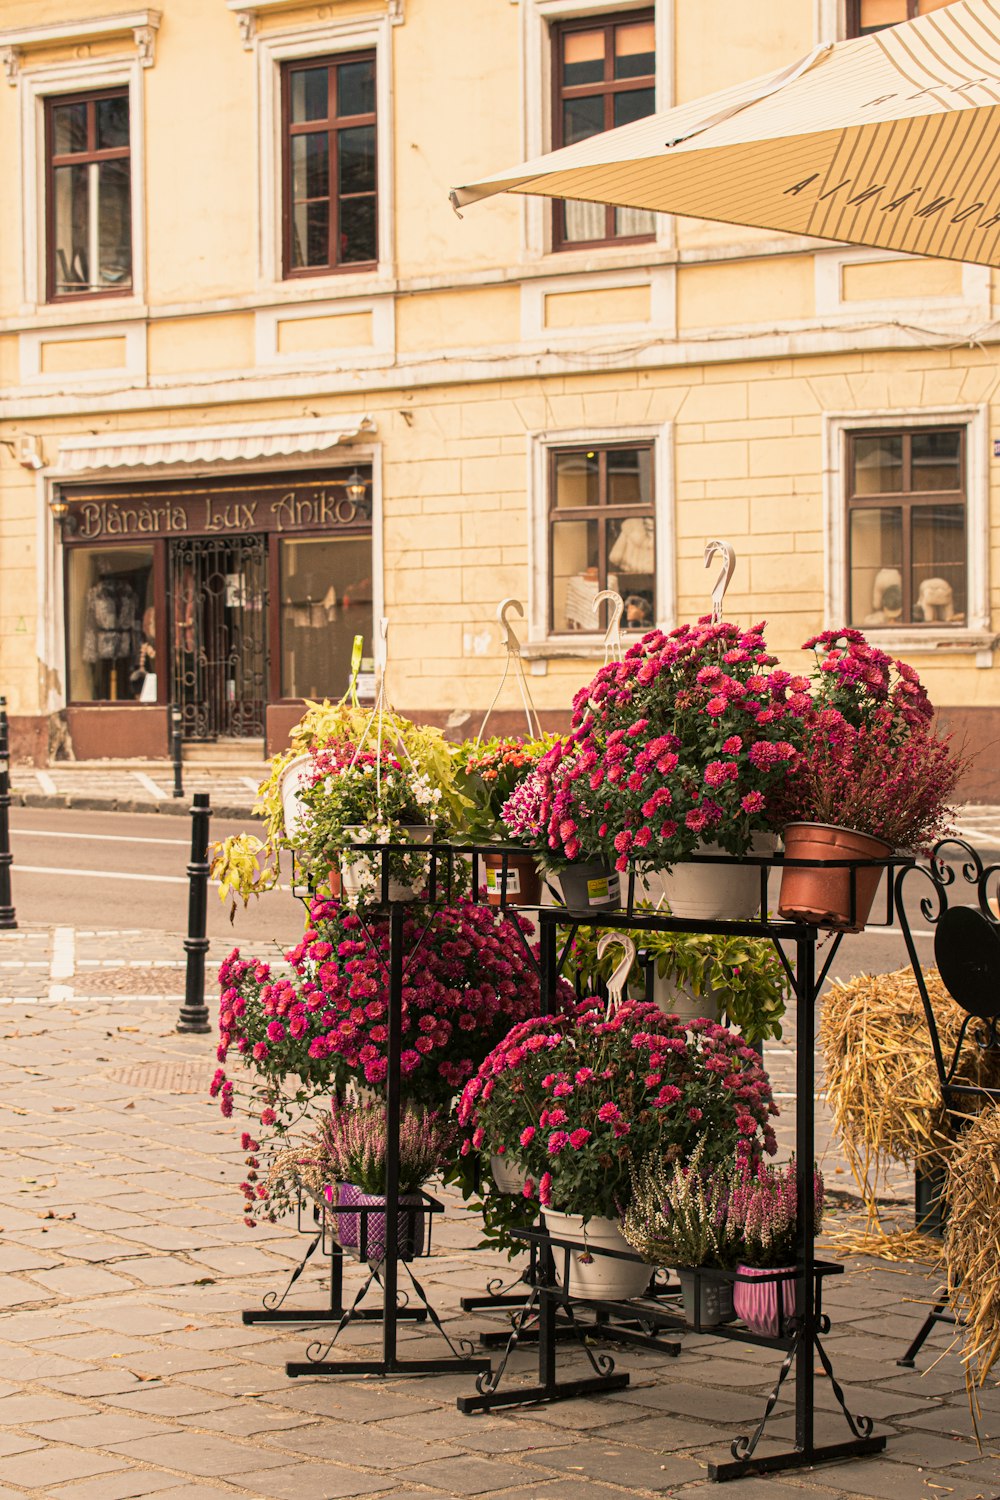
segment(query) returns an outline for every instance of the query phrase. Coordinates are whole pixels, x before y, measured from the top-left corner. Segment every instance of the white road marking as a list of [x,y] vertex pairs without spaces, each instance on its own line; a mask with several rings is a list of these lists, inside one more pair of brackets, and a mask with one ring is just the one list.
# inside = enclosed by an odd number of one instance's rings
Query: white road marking
[[131,773],[144,789],[148,791],[158,800],[162,800],[166,798],[166,792],[149,776],[145,773],[136,771]]
[[35,775],[41,789],[44,794],[49,795],[58,795],[58,790],[55,782],[51,775],[43,770],[36,770]]
[[16,837],[24,836],[107,841],[117,843],[160,844],[183,847],[188,847],[190,841],[186,840],[164,838],[72,832],[62,832],[55,830],[30,829],[15,827],[13,831]]
[[72,1001],[74,997],[73,985],[58,981],[72,980],[75,968],[75,930],[67,925],[54,928],[50,966],[50,983],[48,993],[49,1000],[55,1002]]
[[50,969],[50,977],[54,980],[62,980],[72,978],[75,970],[75,932],[72,927],[59,926],[54,929]]
[[125,881],[137,881],[157,883],[172,883],[184,885],[188,884],[187,878],[182,876],[164,876],[124,872],[112,872],[100,870],[90,870],[68,867],[31,866],[18,863],[15,867],[18,874],[36,874],[74,876],[78,879],[92,878]]

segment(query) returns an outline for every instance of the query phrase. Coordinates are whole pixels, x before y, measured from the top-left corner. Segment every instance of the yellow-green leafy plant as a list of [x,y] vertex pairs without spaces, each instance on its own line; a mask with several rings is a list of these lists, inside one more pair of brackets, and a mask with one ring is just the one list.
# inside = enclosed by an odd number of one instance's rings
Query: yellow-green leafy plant
[[230,920],[234,917],[238,898],[246,907],[251,897],[258,896],[277,885],[280,874],[281,855],[295,847],[286,834],[280,786],[283,771],[300,756],[336,743],[361,744],[373,754],[381,741],[381,753],[409,759],[441,792],[440,806],[450,827],[461,827],[467,805],[457,787],[455,750],[436,727],[417,724],[387,708],[379,715],[346,701],[306,701],[306,711],[291,731],[289,748],[270,758],[268,774],[259,786],[252,815],[263,822],[265,838],[246,832],[213,845],[212,877],[219,881],[221,900],[231,899]]

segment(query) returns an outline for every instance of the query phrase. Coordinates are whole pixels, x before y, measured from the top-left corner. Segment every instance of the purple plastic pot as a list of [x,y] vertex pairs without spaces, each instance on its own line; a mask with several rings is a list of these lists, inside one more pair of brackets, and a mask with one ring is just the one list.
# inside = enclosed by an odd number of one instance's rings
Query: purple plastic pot
[[[341,1213],[337,1215],[339,1241],[342,1247],[355,1250],[369,1262],[381,1262],[385,1257],[387,1237],[387,1216],[384,1212],[367,1214]],[[400,1211],[398,1215],[396,1240],[397,1254],[400,1259],[409,1260],[424,1253],[426,1236],[426,1213],[421,1209],[415,1213],[412,1208],[424,1204],[420,1194],[400,1194],[399,1199]],[[368,1208],[385,1207],[385,1195],[367,1194],[353,1184],[340,1183],[338,1206],[349,1208]]]

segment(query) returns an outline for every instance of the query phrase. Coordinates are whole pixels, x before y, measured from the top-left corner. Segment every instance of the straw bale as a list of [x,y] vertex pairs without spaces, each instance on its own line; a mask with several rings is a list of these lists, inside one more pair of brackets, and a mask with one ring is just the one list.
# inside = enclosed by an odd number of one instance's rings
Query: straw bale
[[982,1387],[1000,1354],[1000,1109],[992,1104],[982,1110],[963,1133],[952,1155],[948,1186],[949,1208],[945,1249],[952,1309],[964,1326],[962,1355],[970,1398],[975,1387]]
[[[891,1161],[914,1165],[929,1173],[946,1164],[954,1147],[955,1127],[942,1106],[941,1091],[920,995],[910,967],[883,975],[863,975],[833,985],[823,1000],[819,1040],[825,1064],[827,1097],[850,1167],[871,1215],[877,1219],[875,1202],[878,1185]],[[935,968],[924,974],[944,1056],[950,1062],[966,1013],[949,996]],[[1000,1085],[1000,1063],[995,1055],[983,1051],[967,1036],[957,1077],[966,1082]]]

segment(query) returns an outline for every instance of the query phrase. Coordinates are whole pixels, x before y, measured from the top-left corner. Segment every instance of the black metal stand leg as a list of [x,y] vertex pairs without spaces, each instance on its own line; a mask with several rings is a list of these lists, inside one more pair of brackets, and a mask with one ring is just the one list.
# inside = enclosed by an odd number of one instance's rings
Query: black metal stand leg
[[[430,1316],[441,1333],[445,1332],[417,1282],[409,1276],[423,1306],[412,1309],[399,1307],[399,1139],[401,1108],[402,997],[404,970],[404,926],[406,910],[400,903],[389,904],[390,955],[389,959],[386,1130],[385,1241],[382,1262],[370,1268],[370,1274],[325,1346],[320,1340],[309,1346],[306,1360],[287,1363],[285,1372],[291,1377],[325,1375],[377,1375],[458,1372],[480,1373],[491,1368],[488,1357],[463,1357],[454,1353],[440,1358],[400,1358],[398,1354],[398,1322],[402,1316],[422,1321]],[[360,1319],[382,1320],[381,1358],[331,1360],[326,1357],[347,1324]],[[358,1306],[373,1283],[377,1283],[383,1291],[382,1309],[363,1310]],[[361,1215],[359,1252],[362,1259],[366,1259],[367,1220]],[[383,865],[383,886],[387,886],[387,867]],[[450,1351],[455,1348],[444,1333]]]
[[[852,1416],[818,1335],[830,1326],[817,1307],[814,1234],[814,1191],[815,1129],[814,1125],[816,976],[814,931],[809,929],[796,939],[797,1042],[796,1047],[796,1160],[799,1234],[795,1316],[792,1325],[795,1340],[782,1366],[776,1386],[769,1397],[761,1420],[751,1438],[738,1437],[731,1446],[734,1462],[709,1465],[709,1478],[722,1482],[753,1473],[758,1474],[808,1467],[823,1462],[882,1451],[887,1443],[884,1436],[872,1437],[872,1419]],[[814,1438],[814,1350],[818,1353],[853,1436],[843,1443],[817,1447]],[[792,1450],[757,1458],[753,1453],[776,1403],[784,1380],[794,1364],[795,1374],[795,1444]],[[778,1290],[779,1304],[784,1290]]]
[[954,1326],[956,1321],[954,1314],[945,1310],[948,1304],[948,1293],[944,1292],[940,1294],[933,1308],[927,1315],[905,1354],[896,1361],[898,1366],[906,1368],[914,1368],[916,1358],[930,1334],[938,1323],[942,1323]]

